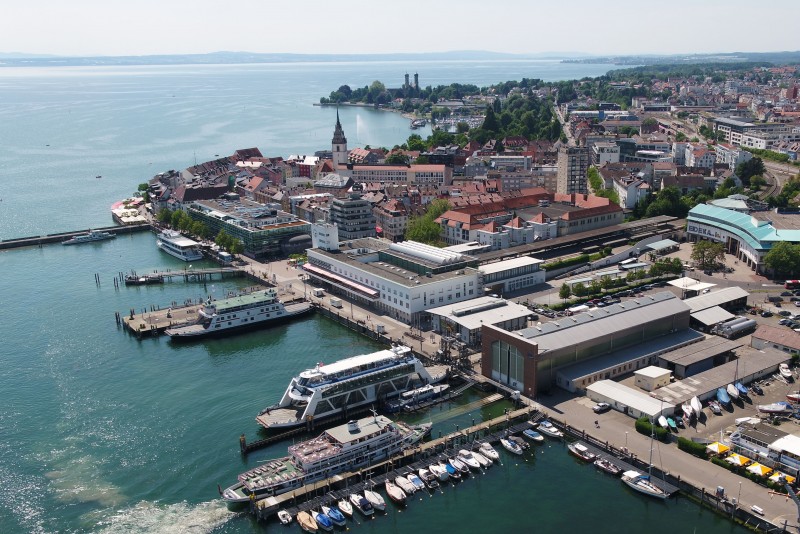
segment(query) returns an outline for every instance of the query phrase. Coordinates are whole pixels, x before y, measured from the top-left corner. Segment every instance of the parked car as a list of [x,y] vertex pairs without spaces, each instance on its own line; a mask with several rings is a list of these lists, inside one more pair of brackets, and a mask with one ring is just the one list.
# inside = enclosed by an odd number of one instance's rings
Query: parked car
[[785,326],[790,324],[791,322],[789,319],[785,318],[783,319],[781,319],[778,323],[779,325],[783,325]]
[[601,403],[598,403],[592,408],[595,413],[603,413],[610,410],[611,406],[607,403],[603,402],[599,402]]
[[788,317],[792,315],[793,314],[789,311],[787,310],[782,310],[777,312],[779,316]]
[[800,307],[800,301],[795,301],[794,303],[796,307]]
[[773,315],[773,313],[769,311],[765,310],[763,311],[762,311],[760,315],[765,318],[772,317]]
[[790,291],[784,291],[779,295],[784,296],[791,296],[794,294]]

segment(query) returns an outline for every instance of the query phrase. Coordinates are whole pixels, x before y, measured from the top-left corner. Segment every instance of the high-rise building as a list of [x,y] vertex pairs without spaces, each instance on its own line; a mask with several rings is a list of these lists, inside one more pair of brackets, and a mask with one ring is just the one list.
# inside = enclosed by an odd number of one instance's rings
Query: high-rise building
[[337,117],[334,134],[332,140],[332,157],[334,165],[337,168],[346,166],[348,162],[347,140],[345,136],[340,122],[338,110],[337,108]]
[[372,211],[372,204],[367,200],[362,198],[361,184],[353,184],[352,193],[346,198],[337,198],[332,201],[330,209],[330,222],[338,226],[338,236],[341,241],[347,241],[360,238],[376,236],[376,219]]
[[588,194],[587,179],[587,173],[591,157],[591,153],[589,149],[585,147],[573,147],[563,146],[558,150],[556,192],[567,194],[579,193],[584,194]]

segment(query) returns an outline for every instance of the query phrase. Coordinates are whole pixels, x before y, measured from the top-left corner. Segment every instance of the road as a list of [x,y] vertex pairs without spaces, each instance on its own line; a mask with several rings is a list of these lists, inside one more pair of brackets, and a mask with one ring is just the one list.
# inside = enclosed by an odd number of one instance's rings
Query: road
[[568,146],[576,146],[576,142],[569,129],[567,125],[567,122],[563,116],[558,105],[554,105],[554,112],[562,126],[562,130],[568,141]]

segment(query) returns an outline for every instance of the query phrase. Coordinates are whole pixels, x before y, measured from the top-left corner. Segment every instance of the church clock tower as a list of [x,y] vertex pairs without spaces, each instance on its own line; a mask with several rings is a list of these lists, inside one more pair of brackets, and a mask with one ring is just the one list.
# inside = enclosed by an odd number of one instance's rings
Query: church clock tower
[[332,157],[335,168],[347,166],[348,160],[347,141],[342,128],[339,117],[338,108],[337,111],[337,119],[335,129],[332,140]]

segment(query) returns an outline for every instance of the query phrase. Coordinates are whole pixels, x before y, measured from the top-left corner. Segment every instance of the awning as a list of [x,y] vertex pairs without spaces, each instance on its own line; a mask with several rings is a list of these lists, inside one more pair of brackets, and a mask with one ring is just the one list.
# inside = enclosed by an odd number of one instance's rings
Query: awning
[[789,484],[793,484],[796,480],[796,478],[792,476],[776,471],[768,479],[772,481],[778,483],[780,482],[780,477],[783,476]]
[[711,326],[731,319],[736,316],[718,306],[714,306],[691,314],[691,317],[706,326]]
[[731,448],[719,442],[715,442],[706,446],[706,450],[711,452],[715,454],[723,454],[729,451]]
[[372,299],[377,299],[379,296],[379,292],[366,286],[362,285],[330,272],[307,263],[303,265],[303,269],[324,280],[343,289],[347,290]]
[[774,470],[771,468],[766,466],[759,463],[755,463],[746,468],[748,471],[760,476],[766,476]]
[[733,453],[724,460],[733,465],[739,466],[743,466],[747,465],[753,461],[748,458],[740,455],[736,453]]

